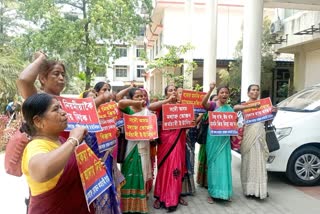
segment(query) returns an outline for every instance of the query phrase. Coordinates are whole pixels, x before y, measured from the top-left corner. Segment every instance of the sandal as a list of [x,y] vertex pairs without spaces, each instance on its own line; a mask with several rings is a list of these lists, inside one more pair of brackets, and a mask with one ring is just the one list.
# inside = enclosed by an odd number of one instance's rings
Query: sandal
[[158,209],[162,208],[161,207],[161,202],[157,199],[156,199],[153,204],[153,208]]
[[209,196],[208,195],[207,201],[209,204],[213,204],[214,202],[213,198]]
[[188,202],[186,201],[181,197],[179,199],[179,204],[183,205],[184,206],[188,206]]

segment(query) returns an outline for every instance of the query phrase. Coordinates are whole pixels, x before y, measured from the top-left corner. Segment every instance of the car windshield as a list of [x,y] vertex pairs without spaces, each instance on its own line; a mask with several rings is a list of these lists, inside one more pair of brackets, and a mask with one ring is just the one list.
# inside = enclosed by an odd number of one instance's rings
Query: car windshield
[[289,111],[307,112],[311,112],[320,110],[320,86],[318,85],[301,91],[284,100],[277,105],[278,108],[282,110]]

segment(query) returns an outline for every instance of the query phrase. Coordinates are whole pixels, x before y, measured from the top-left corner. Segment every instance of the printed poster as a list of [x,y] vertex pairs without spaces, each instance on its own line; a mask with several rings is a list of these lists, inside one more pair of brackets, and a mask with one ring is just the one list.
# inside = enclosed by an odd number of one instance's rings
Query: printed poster
[[202,100],[203,98],[206,94],[207,93],[203,92],[188,90],[184,90],[182,91],[181,102],[183,104],[191,104],[195,107],[194,108],[195,113],[205,113],[206,111],[203,106],[202,104]]
[[98,144],[99,151],[102,152],[114,147],[116,144],[116,138],[117,128],[115,124],[115,122],[113,118],[102,118],[104,119],[100,119],[101,126],[103,130],[96,133],[97,140]]
[[82,143],[81,145],[76,148],[75,153],[78,167],[87,203],[89,209],[90,204],[100,195],[107,189],[111,186],[112,183],[102,163],[86,143]]
[[100,125],[97,113],[95,104],[93,98],[91,97],[79,99],[75,98],[57,97],[58,101],[59,100],[63,110],[66,112],[68,120],[68,125],[65,131],[69,131],[79,126],[83,126],[87,128],[89,132],[94,132],[101,131],[102,129]]
[[194,118],[194,112],[193,105],[191,104],[166,104],[162,106],[162,129],[164,130],[177,129],[194,127],[194,122],[193,124]]
[[134,141],[141,140],[149,140],[158,138],[158,133],[157,118],[155,114],[144,116],[137,116],[124,114],[124,118],[125,138],[128,140]]
[[237,113],[233,112],[215,112],[209,111],[209,127],[210,135],[221,136],[237,136],[238,134],[237,117]]
[[124,122],[122,116],[122,112],[119,110],[116,102],[109,102],[104,104],[103,104],[99,106],[98,111],[99,118],[110,118],[110,117],[114,119],[116,124],[116,127],[120,127],[124,125]]
[[267,98],[262,99],[252,102],[243,103],[242,105],[246,105],[258,103],[260,104],[260,107],[258,108],[251,108],[243,110],[243,115],[245,124],[249,124],[271,120],[275,117],[274,116],[272,113],[272,103],[269,97]]

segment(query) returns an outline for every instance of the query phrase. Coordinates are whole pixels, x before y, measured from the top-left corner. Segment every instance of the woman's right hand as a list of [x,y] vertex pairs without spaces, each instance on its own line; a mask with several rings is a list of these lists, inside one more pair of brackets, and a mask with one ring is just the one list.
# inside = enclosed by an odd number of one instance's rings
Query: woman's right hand
[[168,99],[168,102],[176,102],[177,100],[177,99],[176,95],[172,94]]
[[216,84],[217,83],[213,82],[212,83],[211,82],[209,86],[211,91],[212,90],[215,88]]
[[33,59],[33,61],[37,59],[37,58],[46,59],[47,57],[44,52],[40,51],[38,51],[34,54]]
[[77,127],[71,130],[69,136],[70,137],[72,137],[78,139],[80,143],[81,143],[84,137],[88,132],[87,128],[82,126],[78,126],[80,127]]

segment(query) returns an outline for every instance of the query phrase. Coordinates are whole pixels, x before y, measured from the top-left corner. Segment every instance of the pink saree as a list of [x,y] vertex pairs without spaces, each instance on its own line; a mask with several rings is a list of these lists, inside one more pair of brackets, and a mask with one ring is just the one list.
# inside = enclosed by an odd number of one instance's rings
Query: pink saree
[[158,161],[158,172],[157,174],[154,192],[154,197],[156,198],[167,207],[175,207],[179,204],[179,199],[182,189],[182,181],[183,177],[186,172],[185,158],[186,152],[186,129],[176,129],[174,130],[160,130],[160,144],[158,144],[158,149],[157,153]]

